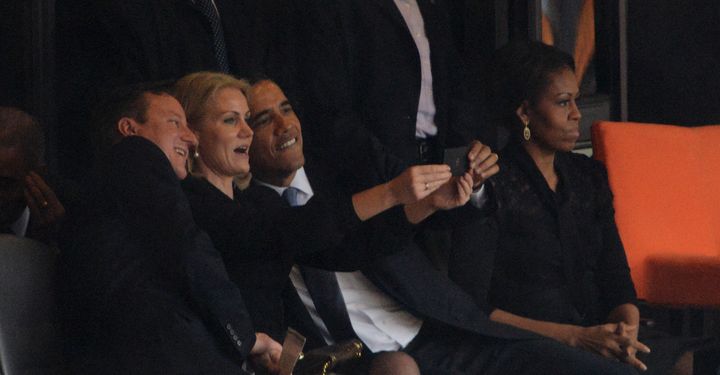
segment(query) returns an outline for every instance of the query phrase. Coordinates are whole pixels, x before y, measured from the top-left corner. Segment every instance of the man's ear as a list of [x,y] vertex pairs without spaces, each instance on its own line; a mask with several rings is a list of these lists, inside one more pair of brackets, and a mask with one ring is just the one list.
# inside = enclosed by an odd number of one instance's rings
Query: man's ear
[[518,107],[515,112],[519,120],[524,124],[528,124],[529,122],[529,110],[530,110],[528,101],[524,100]]
[[118,122],[117,128],[119,133],[124,137],[138,134],[137,133],[137,128],[138,124],[132,119],[127,117],[122,117]]

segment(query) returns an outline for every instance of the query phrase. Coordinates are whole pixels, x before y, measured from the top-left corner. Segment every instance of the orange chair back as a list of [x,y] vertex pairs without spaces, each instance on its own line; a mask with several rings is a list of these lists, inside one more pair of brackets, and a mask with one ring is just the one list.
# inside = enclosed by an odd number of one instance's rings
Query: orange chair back
[[[657,288],[663,296],[661,303],[697,304],[707,299],[706,295],[687,299],[681,290],[661,290],[656,279],[673,275],[650,275],[654,268],[647,265],[657,261],[677,267],[689,264],[703,265],[717,262],[720,268],[720,126],[706,126],[692,128],[668,125],[613,122],[598,122],[593,125],[592,132],[594,156],[605,163],[608,169],[609,181],[615,197],[616,221],[624,244],[639,297],[652,300],[655,294],[652,289]],[[718,296],[720,304],[720,285],[715,285]],[[691,272],[685,277],[693,277]],[[662,288],[675,288],[671,285]]]

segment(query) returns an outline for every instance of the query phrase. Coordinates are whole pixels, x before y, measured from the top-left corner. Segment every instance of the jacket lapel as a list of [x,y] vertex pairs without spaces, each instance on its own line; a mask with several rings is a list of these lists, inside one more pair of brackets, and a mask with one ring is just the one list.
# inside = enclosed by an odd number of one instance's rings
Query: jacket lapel
[[366,0],[377,5],[380,10],[380,13],[392,20],[394,26],[399,28],[403,31],[403,35],[407,36],[406,41],[412,44],[413,47],[415,47],[415,43],[408,27],[394,0]]

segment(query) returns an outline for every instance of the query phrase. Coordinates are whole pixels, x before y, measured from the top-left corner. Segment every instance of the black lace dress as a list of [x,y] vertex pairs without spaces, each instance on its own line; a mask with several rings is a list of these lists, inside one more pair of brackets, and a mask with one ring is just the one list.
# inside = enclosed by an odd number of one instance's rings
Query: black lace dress
[[530,318],[573,324],[592,325],[602,323],[612,309],[622,304],[634,302],[636,296],[624,250],[615,225],[612,195],[607,182],[606,171],[600,163],[585,156],[572,153],[558,153],[554,162],[559,179],[556,191],[552,191],[531,158],[521,146],[513,145],[502,151],[500,159],[501,172],[492,181],[492,191],[496,202],[497,244],[493,274],[488,295],[489,305]]
[[[500,172],[489,181],[494,214],[487,221],[471,229],[461,228],[454,233],[455,241],[449,264],[449,276],[465,289],[488,313],[497,308],[532,319],[587,326],[605,323],[611,309],[626,303],[635,303],[636,296],[624,250],[615,225],[612,193],[608,185],[606,170],[602,164],[585,156],[572,153],[557,153],[554,166],[559,178],[556,191],[552,191],[532,159],[520,145],[509,145],[500,154]],[[653,349],[651,356],[638,355],[649,367],[649,374],[662,374],[672,367],[676,358],[685,351],[717,346],[706,339],[682,339],[641,327],[639,339]]]

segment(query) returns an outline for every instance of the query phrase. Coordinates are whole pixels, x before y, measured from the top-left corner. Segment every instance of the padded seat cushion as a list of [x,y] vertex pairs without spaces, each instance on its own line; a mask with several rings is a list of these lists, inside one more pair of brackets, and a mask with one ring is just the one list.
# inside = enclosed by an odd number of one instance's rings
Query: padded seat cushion
[[40,242],[5,234],[0,234],[0,374],[8,375],[23,374],[55,374],[62,373],[62,361],[56,326],[54,287],[55,252]]
[[716,304],[720,301],[720,215],[720,126],[685,127],[668,125],[613,122],[597,122],[592,129],[594,157],[605,163],[611,188],[614,194],[615,217],[620,235],[625,247],[632,275],[639,297],[652,303],[689,304],[697,305]]
[[645,276],[646,298],[658,304],[720,307],[720,257],[681,255],[658,255],[648,257],[645,262],[646,278]]

